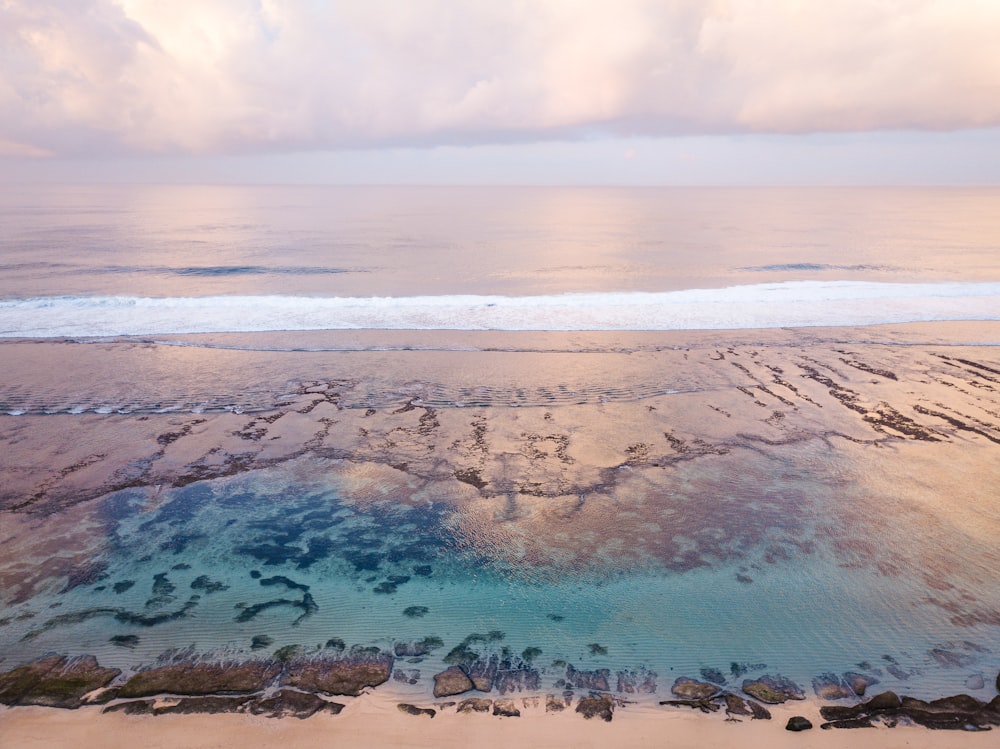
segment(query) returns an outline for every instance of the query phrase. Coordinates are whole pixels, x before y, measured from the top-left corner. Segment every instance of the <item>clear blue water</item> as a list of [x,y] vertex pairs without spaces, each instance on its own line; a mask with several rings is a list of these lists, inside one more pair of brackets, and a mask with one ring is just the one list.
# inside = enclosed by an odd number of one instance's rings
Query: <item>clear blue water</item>
[[[896,333],[819,332],[774,338],[755,331],[758,323],[714,326],[698,321],[660,338],[620,303],[629,294],[697,293],[691,309],[715,305],[737,319],[772,290],[797,292],[773,320],[776,326],[834,325],[860,309],[867,323],[890,322],[906,298],[928,306],[950,289],[958,310],[922,318],[1000,320],[1000,190],[807,190],[34,187],[0,192],[0,301],[37,324],[31,336],[1,341],[0,423],[5,425],[0,552],[0,667],[51,652],[92,653],[110,665],[134,669],[173,649],[256,658],[286,645],[319,648],[332,638],[387,648],[433,636],[445,643],[417,664],[426,685],[448,651],[472,633],[503,632],[484,648],[539,649],[544,688],[552,688],[565,661],[582,668],[651,669],[664,692],[676,676],[749,663],[749,674],[781,672],[806,685],[817,673],[863,670],[902,692],[927,696],[965,690],[969,677],[996,670],[1000,647],[997,461],[996,327],[978,329],[975,345],[947,354],[946,339]],[[398,299],[453,299],[459,295],[533,301],[527,314],[541,329],[562,330],[604,305],[624,319],[622,333],[434,332]],[[355,330],[281,334],[303,310],[335,298],[383,300]],[[195,304],[196,313],[147,330],[155,314],[96,300],[122,297]],[[933,430],[934,442],[872,427],[872,415],[886,403]],[[105,339],[89,321],[66,339],[52,337],[96,307],[115,335]],[[233,442],[252,455],[231,472],[193,471],[237,455]],[[265,297],[282,298],[268,325],[246,325]],[[200,305],[208,297],[246,298],[225,314]],[[976,433],[912,410],[913,406],[951,413]],[[817,289],[852,289],[839,311]],[[837,386],[860,394],[861,411],[842,407]],[[339,383],[337,401],[308,405],[330,383]],[[720,339],[702,332],[711,327],[745,328]],[[564,300],[557,315],[536,300]],[[865,299],[867,283],[891,290]]]

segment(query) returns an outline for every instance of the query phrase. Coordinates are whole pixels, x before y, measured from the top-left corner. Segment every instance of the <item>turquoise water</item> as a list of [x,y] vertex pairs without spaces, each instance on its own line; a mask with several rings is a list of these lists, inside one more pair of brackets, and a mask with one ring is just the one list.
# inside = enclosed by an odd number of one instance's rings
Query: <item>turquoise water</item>
[[[230,657],[259,657],[290,645],[320,651],[332,639],[391,650],[396,644],[439,638],[442,644],[412,666],[400,659],[396,668],[423,670],[425,677],[447,666],[442,658],[469,635],[495,633],[485,650],[518,654],[535,647],[545,689],[563,675],[562,661],[580,668],[645,669],[658,673],[661,692],[677,677],[712,667],[732,675],[732,664],[744,664],[751,673],[780,672],[805,685],[820,672],[862,670],[907,693],[929,695],[964,689],[969,675],[992,667],[997,641],[996,627],[956,628],[943,608],[923,604],[927,584],[917,575],[901,574],[889,580],[870,567],[851,567],[816,534],[826,512],[818,503],[808,511],[820,514],[735,538],[730,559],[712,555],[723,546],[706,544],[699,563],[688,569],[667,559],[653,535],[642,540],[644,553],[598,564],[570,559],[535,568],[456,530],[462,511],[447,501],[401,501],[395,496],[359,501],[341,493],[340,462],[304,458],[290,465],[171,489],[124,490],[91,503],[108,534],[93,558],[95,577],[65,591],[62,577],[9,611],[16,618],[0,628],[4,652],[20,661],[52,651],[96,654],[102,663],[129,669],[174,649]],[[774,538],[791,534],[806,540],[799,549],[785,545],[777,559],[762,561]],[[941,667],[929,653],[936,647],[957,653],[963,667]],[[884,670],[891,665],[911,679],[899,679]],[[811,457],[790,451],[789,462]],[[751,521],[753,507],[735,525]]]

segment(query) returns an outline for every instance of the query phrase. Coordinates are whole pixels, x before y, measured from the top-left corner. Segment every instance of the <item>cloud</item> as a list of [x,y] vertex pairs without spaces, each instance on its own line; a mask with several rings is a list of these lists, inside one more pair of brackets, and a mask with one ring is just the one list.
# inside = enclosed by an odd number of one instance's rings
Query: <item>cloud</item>
[[491,0],[362,0],[332,3],[307,0],[0,0],[0,140],[6,153],[70,155],[286,152],[308,150],[526,142],[610,136],[657,136],[682,134],[846,132],[891,129],[950,130],[1000,125],[1000,3],[983,0],[846,0],[830,3],[789,0],[524,0],[502,3]]

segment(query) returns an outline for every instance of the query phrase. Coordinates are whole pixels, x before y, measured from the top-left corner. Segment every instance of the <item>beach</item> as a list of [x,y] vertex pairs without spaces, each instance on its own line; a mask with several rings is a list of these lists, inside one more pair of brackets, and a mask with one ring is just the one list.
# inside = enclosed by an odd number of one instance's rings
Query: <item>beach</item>
[[[101,371],[146,371],[129,409],[10,415],[4,441],[4,662],[5,671],[56,651],[116,670],[111,687],[171,663],[271,664],[280,671],[376,659],[383,673],[335,716],[105,715],[100,709],[5,708],[0,723],[12,746],[58,745],[148,741],[150,746],[321,745],[332,735],[373,745],[420,746],[527,740],[534,745],[642,745],[654,737],[680,747],[757,741],[773,746],[931,746],[950,742],[952,734],[909,725],[819,731],[821,705],[853,705],[885,690],[927,701],[964,693],[988,704],[1000,663],[996,484],[1000,374],[991,322],[863,328],[610,334],[424,334],[421,347],[399,350],[389,333],[308,334],[297,340],[298,362],[258,333],[251,350],[235,335],[182,341],[9,342],[23,368],[37,372],[36,392],[57,393],[69,356],[82,380],[101,381]],[[247,412],[142,408],[163,381],[182,393],[212,377],[221,392],[240,392],[232,378],[268,377],[277,359],[284,373],[323,372],[324,378],[302,379]],[[683,678],[746,698],[748,680],[790,681],[791,702],[769,705],[773,719],[733,721],[656,702],[678,698]],[[478,694],[459,686],[450,701],[430,694],[448,668],[486,676],[479,698],[512,701],[520,718],[455,714],[455,703]],[[583,718],[572,710],[586,695],[615,702],[613,722]],[[783,730],[789,716],[806,715],[818,729],[799,735]],[[548,698],[565,694],[570,707],[558,716],[545,711]],[[155,700],[186,694],[180,679]]]
[[[992,254],[994,191],[529,190],[151,189],[67,190],[1,195],[16,231],[1,247],[8,262],[0,303],[0,695],[2,732],[25,746],[38,726],[73,743],[149,731],[181,745],[321,741],[328,733],[385,744],[507,741],[642,744],[650,733],[711,746],[745,741],[918,746],[995,725],[1000,646],[1000,500],[1000,336]],[[67,262],[62,249],[67,237],[92,249]],[[809,716],[812,731],[785,732],[792,715]],[[469,246],[484,254],[480,265],[463,262]],[[955,222],[955,204],[978,220]],[[862,222],[874,200],[880,221]],[[914,230],[933,238],[914,250]]]
[[118,715],[99,715],[94,711],[61,711],[43,708],[0,709],[0,724],[6,745],[26,749],[98,748],[125,749],[132,747],[203,749],[238,746],[253,749],[290,746],[306,748],[347,745],[424,748],[524,744],[543,748],[620,746],[627,747],[669,746],[684,749],[738,745],[754,749],[839,749],[843,747],[881,749],[972,747],[994,746],[996,736],[991,732],[961,734],[917,728],[884,728],[844,731],[814,729],[800,734],[784,730],[785,714],[806,715],[817,725],[818,712],[814,704],[776,712],[774,722],[728,723],[723,718],[652,710],[621,710],[612,723],[584,719],[576,715],[527,714],[514,718],[439,713],[433,719],[402,714],[391,704],[373,697],[335,717],[318,716],[302,721],[291,718],[273,720],[231,715],[138,717]]

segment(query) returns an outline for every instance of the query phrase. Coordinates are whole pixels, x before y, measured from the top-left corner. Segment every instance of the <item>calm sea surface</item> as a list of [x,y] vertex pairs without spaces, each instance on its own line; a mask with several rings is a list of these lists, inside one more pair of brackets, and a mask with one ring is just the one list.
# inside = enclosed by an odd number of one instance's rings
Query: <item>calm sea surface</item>
[[[860,672],[911,695],[974,690],[978,675],[995,673],[1000,655],[1000,414],[1000,189],[717,189],[34,186],[0,190],[0,462],[0,668],[50,652],[89,653],[123,669],[148,665],[170,650],[254,658],[288,646],[308,652],[337,641],[410,653],[401,643],[442,643],[397,664],[404,688],[425,689],[455,647],[524,657],[542,671],[543,689],[555,689],[567,665],[656,676],[661,693],[680,675],[785,673],[805,688],[821,673]],[[978,324],[958,342],[903,323]],[[837,326],[881,325],[864,333]]]

